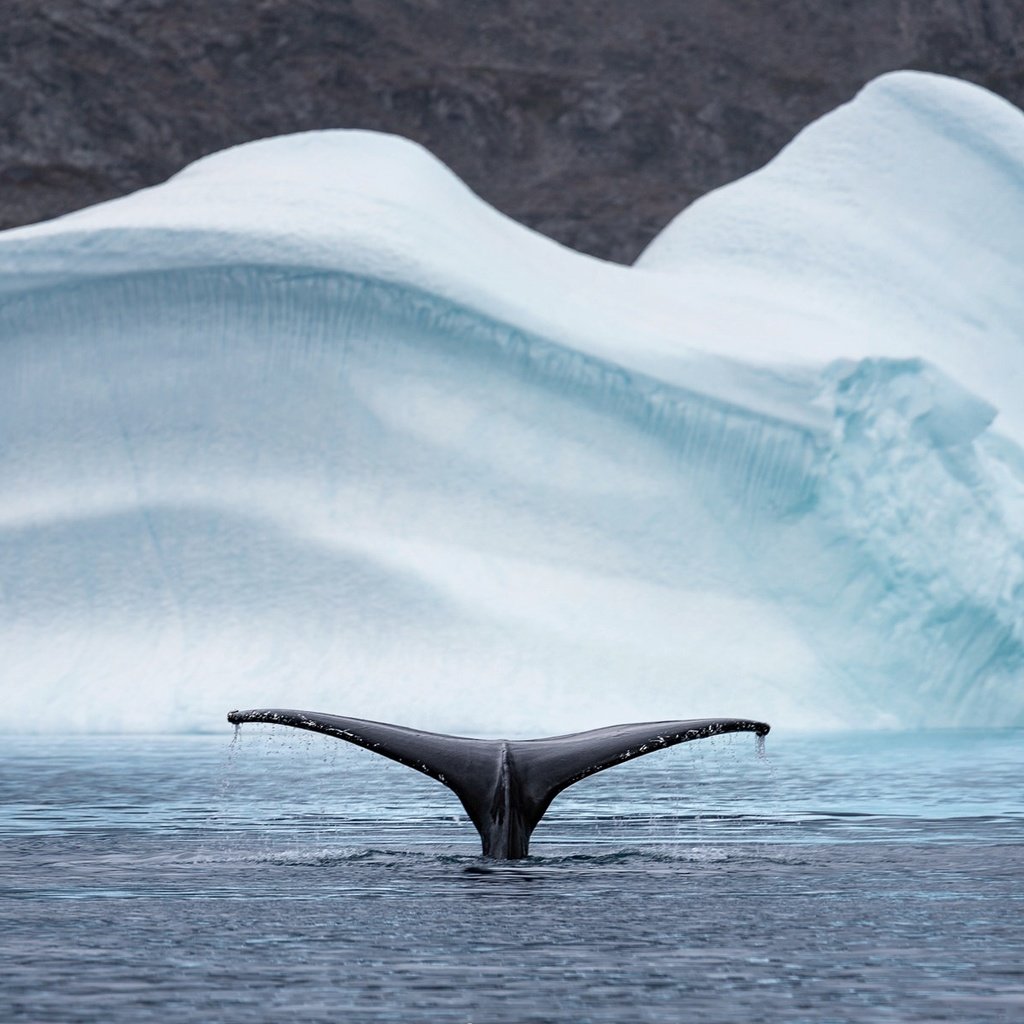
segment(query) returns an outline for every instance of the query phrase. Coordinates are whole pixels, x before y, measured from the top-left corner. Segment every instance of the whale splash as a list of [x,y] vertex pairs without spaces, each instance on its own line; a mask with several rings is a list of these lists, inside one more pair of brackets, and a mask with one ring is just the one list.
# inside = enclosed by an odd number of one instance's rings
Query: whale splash
[[674,721],[626,724],[562,736],[516,741],[439,735],[406,727],[315,712],[280,709],[255,709],[229,712],[226,719],[237,727],[250,721],[312,731],[357,745],[430,777],[455,793],[480,836],[483,856],[501,861],[527,858],[532,833],[558,794],[589,776],[673,745],[736,732],[754,732],[760,746],[771,727],[767,723],[733,719]]
[[0,730],[217,730],[225,706],[344,707],[360,717],[462,732],[554,732],[626,721],[750,714],[794,728],[1024,725],[1024,114],[980,88],[937,76],[904,72],[885,76],[802,133],[768,167],[693,204],[629,268],[571,252],[490,209],[433,157],[409,141],[365,131],[322,131],[252,143],[200,160],[163,185],[43,224],[0,233]]

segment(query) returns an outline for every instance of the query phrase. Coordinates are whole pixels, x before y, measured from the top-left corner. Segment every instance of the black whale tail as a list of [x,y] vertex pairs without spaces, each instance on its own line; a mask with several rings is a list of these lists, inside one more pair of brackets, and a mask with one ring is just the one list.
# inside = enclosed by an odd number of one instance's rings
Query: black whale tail
[[675,744],[743,730],[765,736],[771,727],[763,722],[727,718],[620,725],[568,735],[534,740],[489,740],[443,735],[376,722],[305,711],[265,709],[229,712],[228,721],[238,725],[248,722],[278,724],[327,734],[365,748],[428,775],[454,791],[480,834],[484,856],[496,859],[517,859],[527,857],[531,833],[557,794],[577,781],[610,767]]

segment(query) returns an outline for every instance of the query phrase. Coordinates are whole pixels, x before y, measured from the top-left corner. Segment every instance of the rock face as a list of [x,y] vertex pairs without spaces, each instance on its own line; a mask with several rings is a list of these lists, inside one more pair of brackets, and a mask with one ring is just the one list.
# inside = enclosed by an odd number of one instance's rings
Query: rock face
[[853,95],[869,78],[902,67],[943,72],[982,84],[1019,105],[1024,104],[1024,21],[1015,0],[863,0],[822,5],[816,0],[729,0],[647,0],[638,6],[610,0],[509,0],[219,0],[6,0],[0,44],[0,228],[30,223],[155,183],[206,153],[254,138],[324,127],[363,127],[399,133],[425,144],[492,204],[524,223],[581,250],[628,263],[679,210],[696,197],[763,164],[805,124]]

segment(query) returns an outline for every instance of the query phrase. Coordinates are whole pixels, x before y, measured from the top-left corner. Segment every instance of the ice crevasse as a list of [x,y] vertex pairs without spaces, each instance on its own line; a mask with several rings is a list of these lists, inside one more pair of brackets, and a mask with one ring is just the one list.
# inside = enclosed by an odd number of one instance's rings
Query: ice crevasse
[[422,148],[396,137],[361,131],[314,132],[251,143],[200,160],[162,185],[0,238],[0,731],[218,730],[230,706],[299,706],[449,730],[513,733],[578,729],[621,721],[737,714],[795,728],[1024,725],[1024,113],[980,88],[937,76],[900,71],[871,82],[854,100],[808,127],[765,168],[692,204],[661,233],[632,268],[606,263],[565,249],[491,209]]

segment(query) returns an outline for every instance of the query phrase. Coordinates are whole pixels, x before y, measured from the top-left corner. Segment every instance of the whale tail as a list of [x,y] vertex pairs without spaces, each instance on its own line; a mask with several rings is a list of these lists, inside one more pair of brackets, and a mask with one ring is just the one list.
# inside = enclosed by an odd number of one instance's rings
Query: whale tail
[[238,725],[249,721],[281,725],[327,734],[370,750],[438,780],[456,794],[480,834],[484,856],[496,859],[519,859],[528,856],[530,835],[556,795],[573,783],[612,766],[679,743],[740,731],[751,731],[762,737],[771,729],[767,723],[733,718],[627,724],[543,739],[508,741],[449,736],[382,723],[313,712],[273,709],[230,711],[228,721]]

